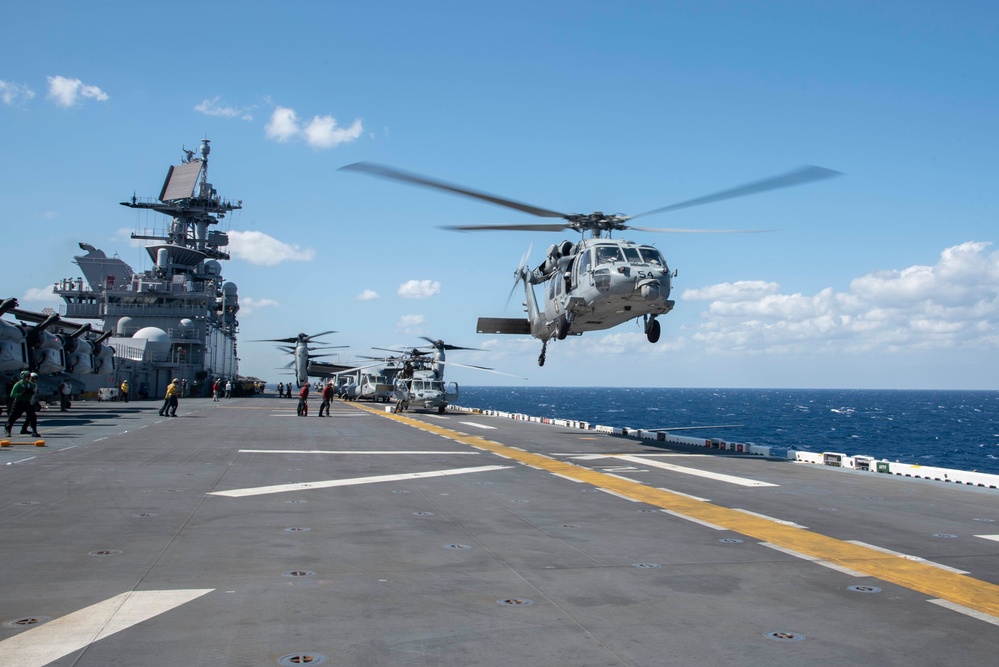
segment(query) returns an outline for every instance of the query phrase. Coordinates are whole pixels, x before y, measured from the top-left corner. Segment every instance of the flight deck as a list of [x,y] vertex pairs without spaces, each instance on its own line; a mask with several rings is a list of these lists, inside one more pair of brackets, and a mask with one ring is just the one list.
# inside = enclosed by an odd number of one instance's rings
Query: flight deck
[[175,420],[158,416],[159,402],[77,403],[69,413],[42,412],[39,427],[47,446],[16,445],[0,449],[0,665],[432,665],[660,666],[665,665],[890,665],[991,664],[999,652],[999,490],[857,471],[848,471],[465,412],[389,414],[381,404],[334,402],[331,418],[295,416],[297,400],[269,396],[226,400],[184,399]]

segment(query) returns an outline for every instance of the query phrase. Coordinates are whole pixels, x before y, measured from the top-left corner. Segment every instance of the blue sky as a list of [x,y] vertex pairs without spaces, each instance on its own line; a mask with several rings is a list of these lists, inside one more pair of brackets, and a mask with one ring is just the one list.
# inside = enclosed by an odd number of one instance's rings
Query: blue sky
[[[16,296],[25,309],[52,308],[51,283],[80,273],[70,260],[84,240],[144,270],[149,261],[128,233],[166,221],[117,205],[130,196],[155,197],[168,167],[207,136],[211,141],[210,179],[223,197],[243,200],[244,210],[226,219],[233,255],[223,274],[239,286],[241,371],[277,382],[286,357],[258,339],[337,329],[325,339],[361,356],[373,347],[413,346],[425,335],[486,352],[452,352],[451,360],[492,367],[526,380],[451,367],[447,378],[465,384],[727,387],[996,388],[999,383],[999,249],[994,244],[999,214],[999,48],[995,36],[999,7],[989,2],[379,2],[199,3],[20,2],[5,9],[5,38],[0,44],[0,212],[4,220],[3,296]],[[544,368],[536,366],[539,340],[475,334],[477,316],[519,316],[519,296],[504,310],[517,262],[533,243],[532,262],[565,234],[516,232],[456,233],[439,225],[535,222],[535,218],[488,204],[337,170],[360,160],[379,162],[554,210],[639,213],[813,163],[843,172],[840,178],[643,219],[643,226],[777,230],[763,235],[676,235],[627,232],[627,238],[655,243],[679,274],[660,342],[650,346],[637,323],[552,343]]]

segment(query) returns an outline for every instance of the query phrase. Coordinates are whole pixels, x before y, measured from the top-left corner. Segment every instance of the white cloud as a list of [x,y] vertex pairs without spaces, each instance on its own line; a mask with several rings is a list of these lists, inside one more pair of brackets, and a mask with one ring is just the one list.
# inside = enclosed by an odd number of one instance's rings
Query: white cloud
[[368,289],[364,289],[356,298],[357,301],[367,301],[379,299],[380,295],[375,291]]
[[221,98],[217,96],[211,99],[206,99],[194,107],[194,110],[209,116],[217,116],[233,118],[239,118],[243,120],[249,121],[253,119],[250,109],[242,109],[218,105]]
[[400,297],[412,299],[421,299],[428,298],[440,292],[441,285],[439,281],[423,280],[410,280],[400,285],[397,292]]
[[29,288],[24,294],[19,301],[24,308],[24,304],[29,302],[34,303],[42,302],[49,303],[61,303],[62,299],[53,293],[53,286],[49,285],[41,288]]
[[999,346],[999,252],[986,253],[989,243],[969,242],[943,250],[936,265],[875,272],[854,279],[845,293],[828,288],[814,295],[780,294],[778,285],[760,282],[726,283],[683,292],[682,299],[711,301],[692,338],[715,352],[825,352],[829,353],[888,352],[957,348],[993,350]]
[[311,261],[315,255],[315,251],[311,249],[304,249],[300,246],[287,244],[261,232],[255,231],[242,232],[238,231],[229,231],[229,238],[230,242],[229,247],[233,258],[244,260],[256,265],[272,266],[287,261]]
[[240,311],[239,309],[240,316],[244,316],[252,314],[257,309],[268,307],[275,307],[280,306],[279,302],[275,300],[266,298],[259,299],[255,299],[251,297],[241,297],[239,300]]
[[8,82],[0,80],[0,101],[7,105],[12,105],[22,99],[26,101],[31,99],[35,96],[35,92],[25,85]]
[[403,315],[396,324],[395,328],[398,333],[404,333],[408,334],[419,333],[426,321],[423,315]]
[[93,99],[100,101],[107,101],[110,97],[96,86],[84,84],[80,79],[71,79],[60,76],[48,77],[49,87],[48,97],[53,100],[60,106],[67,108],[78,104],[82,98]]
[[303,129],[308,145],[319,148],[330,148],[353,141],[360,137],[363,128],[360,120],[356,119],[349,128],[339,128],[334,117],[328,116],[316,117]]
[[360,119],[356,119],[350,127],[346,128],[339,127],[336,120],[330,115],[316,116],[306,125],[299,124],[298,115],[292,108],[277,106],[264,130],[268,138],[282,143],[294,138],[302,137],[311,147],[326,149],[352,142],[359,138],[363,131],[363,125]]
[[296,114],[294,110],[286,107],[277,107],[272,114],[269,122],[265,128],[267,138],[280,142],[285,142],[297,135],[299,131]]

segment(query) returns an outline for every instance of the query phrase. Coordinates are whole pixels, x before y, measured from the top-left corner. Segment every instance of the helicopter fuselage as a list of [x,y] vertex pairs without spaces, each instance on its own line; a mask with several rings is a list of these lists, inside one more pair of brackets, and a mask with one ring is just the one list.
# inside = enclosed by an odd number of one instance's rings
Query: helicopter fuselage
[[672,275],[661,254],[656,248],[621,239],[592,238],[582,240],[573,247],[570,254],[556,258],[555,268],[540,276],[544,281],[543,310],[537,306],[533,283],[539,279],[538,271],[524,275],[531,335],[543,340],[611,328],[634,318],[667,314],[675,303],[670,299]]

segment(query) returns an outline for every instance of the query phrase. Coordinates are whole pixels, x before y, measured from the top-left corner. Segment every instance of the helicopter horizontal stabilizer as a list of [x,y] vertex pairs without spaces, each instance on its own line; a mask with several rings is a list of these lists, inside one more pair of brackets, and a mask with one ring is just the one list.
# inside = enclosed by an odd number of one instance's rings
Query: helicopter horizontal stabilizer
[[477,333],[492,334],[512,334],[531,335],[530,321],[525,318],[497,318],[479,317],[477,323]]

